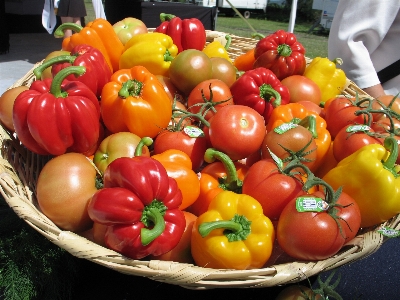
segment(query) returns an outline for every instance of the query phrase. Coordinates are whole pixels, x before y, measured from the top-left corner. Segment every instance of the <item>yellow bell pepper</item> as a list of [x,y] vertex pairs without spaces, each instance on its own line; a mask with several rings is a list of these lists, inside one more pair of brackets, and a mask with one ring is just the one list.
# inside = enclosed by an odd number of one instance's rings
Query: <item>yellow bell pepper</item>
[[244,194],[239,194],[229,191],[222,191],[211,201],[208,211],[199,216],[193,227],[191,243],[191,250],[193,258],[196,264],[201,267],[244,270],[249,269],[260,268],[267,262],[271,255],[275,237],[275,233],[273,225],[269,218],[264,215],[261,204],[251,196]]
[[144,33],[133,36],[125,45],[125,49],[120,58],[119,65],[120,69],[129,69],[135,66],[143,66],[151,73],[155,75],[160,75],[168,77],[168,72],[171,62],[178,53],[178,49],[170,36],[162,33]]
[[315,57],[311,62],[306,68],[303,75],[308,78],[315,82],[319,87],[321,91],[321,103],[325,102],[329,99],[341,94],[346,84],[346,76],[345,72],[341,69],[336,67],[336,64],[342,64],[342,59],[338,58],[332,61],[327,58]]
[[400,213],[400,180],[398,167],[395,163],[398,155],[398,147],[397,140],[392,137],[387,137],[384,142],[384,146],[377,144],[373,144],[367,145],[340,161],[337,166],[330,170],[322,179],[336,189],[343,186],[343,191],[353,198],[359,206],[361,214],[361,227],[367,227],[379,224],[391,218]]
[[211,58],[214,57],[221,57],[227,59],[228,61],[232,63],[232,61],[228,54],[227,49],[229,48],[231,41],[231,37],[228,35],[226,35],[225,38],[227,41],[224,47],[220,41],[216,40],[207,45],[203,50],[203,51],[207,56]]

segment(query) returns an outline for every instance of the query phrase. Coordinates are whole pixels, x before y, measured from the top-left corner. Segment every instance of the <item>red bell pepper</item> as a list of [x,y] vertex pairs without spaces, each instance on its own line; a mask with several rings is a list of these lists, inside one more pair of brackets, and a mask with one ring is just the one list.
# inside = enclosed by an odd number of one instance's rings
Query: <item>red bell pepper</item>
[[282,80],[291,75],[303,75],[306,66],[305,49],[301,43],[297,41],[295,34],[287,32],[283,30],[279,30],[263,38],[256,44],[254,55],[256,60],[253,65],[253,68],[264,67],[273,71],[280,80]]
[[288,88],[286,86],[282,85],[280,81],[271,70],[262,67],[247,71],[232,84],[231,91],[234,103],[238,105],[246,105],[256,110],[259,114],[263,116],[266,124],[267,124],[270,116],[274,108],[280,105],[288,104],[290,100],[290,96]]
[[184,50],[189,49],[194,49],[202,51],[205,46],[206,42],[206,34],[204,26],[200,20],[196,18],[184,19],[179,18],[174,15],[170,14],[160,13],[161,24],[153,31],[166,34],[170,36],[173,40],[174,44],[178,47],[178,54]]
[[76,81],[62,81],[65,77],[71,74],[82,75],[85,71],[85,67],[79,66],[71,66],[60,71],[53,79],[37,80],[32,83],[30,89],[19,94],[15,101],[13,109],[13,119],[16,133],[20,141],[30,150],[38,154],[49,155],[59,155],[69,152],[78,152],[87,155],[91,155],[95,152],[99,136],[100,126],[100,107],[99,102],[95,94],[83,83]]
[[124,157],[118,158],[109,164],[104,173],[104,188],[96,192],[90,201],[88,207],[88,213],[94,222],[106,225],[105,242],[108,247],[128,257],[135,259],[140,259],[151,254],[156,256],[164,254],[173,249],[179,242],[185,229],[186,223],[184,214],[179,208],[182,202],[182,194],[175,180],[167,175],[167,171],[159,161],[149,157],[136,156],[132,158]]
[[63,55],[57,56],[45,62],[39,67],[35,68],[33,72],[37,79],[40,79],[43,71],[49,67],[52,66],[51,70],[53,77],[61,70],[70,66],[83,66],[87,69],[85,73],[78,77],[73,74],[66,77],[67,80],[74,81],[79,81],[85,84],[95,93],[97,97],[100,97],[103,86],[110,81],[112,73],[102,53],[97,49],[89,45],[81,44],[73,48],[70,55]]

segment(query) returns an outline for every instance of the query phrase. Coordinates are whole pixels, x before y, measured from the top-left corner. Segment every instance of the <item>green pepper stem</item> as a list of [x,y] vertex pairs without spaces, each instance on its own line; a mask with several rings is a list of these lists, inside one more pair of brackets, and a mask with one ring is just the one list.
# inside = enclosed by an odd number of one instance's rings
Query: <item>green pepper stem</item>
[[243,182],[239,179],[237,175],[237,171],[234,163],[228,155],[213,148],[208,148],[204,155],[204,160],[209,163],[213,162],[217,159],[222,163],[226,171],[227,176],[220,185],[221,188],[225,190],[234,191],[240,193]]
[[171,61],[175,58],[170,54],[169,50],[165,50],[167,51],[165,52],[163,58],[164,56],[164,61],[166,62]]
[[384,168],[392,173],[396,178],[400,175],[396,172],[395,167],[398,156],[398,146],[399,148],[397,141],[394,137],[390,136],[388,136],[384,141],[384,146],[389,152],[389,156],[386,161],[382,162]]
[[149,137],[143,137],[138,144],[135,149],[134,156],[141,156],[143,151],[143,147],[146,146],[151,146],[153,142],[153,139]]
[[33,74],[34,74],[37,80],[41,79],[42,74],[44,70],[56,64],[67,62],[71,63],[72,65],[76,58],[76,56],[66,55],[61,55],[50,59],[44,62],[39,66],[33,70]]
[[226,51],[227,50],[228,50],[231,44],[232,39],[230,35],[225,35],[225,38],[227,42],[226,43],[224,47]]
[[270,85],[265,83],[261,85],[259,89],[260,91],[260,95],[264,100],[269,101],[273,96],[274,100],[271,103],[274,108],[275,108],[281,105],[281,95]]
[[83,27],[77,24],[68,22],[62,24],[55,30],[54,35],[56,38],[60,38],[64,37],[64,31],[69,29],[75,32],[79,33],[83,28]]
[[172,14],[160,13],[160,18],[161,22],[168,21],[169,21],[174,18],[176,17],[176,16]]
[[291,55],[292,54],[292,50],[290,46],[286,44],[280,44],[279,46],[278,44],[277,51],[280,56],[282,56],[287,57]]
[[231,220],[221,220],[210,222],[205,222],[199,225],[198,231],[203,238],[207,236],[215,229],[224,229],[225,231],[224,233],[228,239],[229,242],[239,241],[242,240],[246,240],[248,236],[251,232],[251,222],[245,216],[236,214]]
[[50,89],[50,93],[54,95],[56,98],[61,97],[65,98],[67,95],[66,93],[62,91],[61,86],[64,79],[71,74],[75,74],[75,75],[79,76],[85,73],[87,69],[83,66],[71,66],[63,69],[59,72],[54,77],[51,83]]
[[260,33],[254,32],[256,33],[252,33],[251,36],[252,38],[259,39],[259,40],[266,37],[264,36],[266,35],[264,35]]
[[316,117],[313,115],[309,115],[301,120],[298,124],[299,125],[304,127],[308,129],[311,133],[314,139],[318,138],[318,135],[316,125]]
[[343,64],[343,60],[340,58],[336,58],[331,61],[338,65],[342,65]]
[[165,223],[164,218],[161,212],[156,208],[150,208],[146,211],[147,215],[147,218],[153,222],[155,226],[151,229],[143,228],[141,230],[141,241],[143,246],[145,246],[149,244],[163,233],[165,229]]
[[127,98],[130,96],[139,96],[141,92],[142,86],[143,88],[143,83],[135,79],[130,79],[128,80],[122,84],[122,86],[118,93],[119,97],[123,98]]

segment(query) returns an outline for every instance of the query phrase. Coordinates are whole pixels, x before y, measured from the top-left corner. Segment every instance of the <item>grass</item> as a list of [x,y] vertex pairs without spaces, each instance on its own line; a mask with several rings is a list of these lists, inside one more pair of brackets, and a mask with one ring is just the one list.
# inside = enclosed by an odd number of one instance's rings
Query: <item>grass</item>
[[[295,24],[294,32],[299,42],[302,43],[306,50],[306,57],[313,58],[318,56],[323,57],[327,57],[328,52],[327,47],[328,37],[327,33],[316,32],[308,33],[313,24],[311,23],[303,23],[299,22]],[[239,36],[247,37],[251,37],[252,30],[245,21],[238,16],[232,17],[227,17],[218,15],[215,30]],[[279,29],[288,30],[288,22],[279,22],[267,20],[260,15],[252,15],[252,17],[247,20],[252,27],[258,32],[265,35],[272,33]],[[94,20],[95,16],[91,0],[85,0],[87,12],[87,16],[84,21],[87,23]]]

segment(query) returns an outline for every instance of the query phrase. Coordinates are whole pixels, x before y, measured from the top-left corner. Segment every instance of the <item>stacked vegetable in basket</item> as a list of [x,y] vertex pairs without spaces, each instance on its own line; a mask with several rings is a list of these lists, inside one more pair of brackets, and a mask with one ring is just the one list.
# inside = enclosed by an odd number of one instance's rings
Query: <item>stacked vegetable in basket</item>
[[196,19],[185,19],[163,14],[159,28],[150,31],[139,19],[127,18],[113,25],[102,19],[97,19],[83,27],[67,23],[57,29],[54,35],[62,37],[64,29],[71,29],[76,33],[62,41],[62,50],[51,53],[34,72],[36,79],[29,87],[16,87],[5,92],[1,97],[0,118],[3,125],[31,152],[52,157],[40,172],[36,187],[37,208],[61,229],[78,233],[94,242],[134,259],[157,259],[196,264],[201,267],[246,270],[273,264],[274,251],[281,251],[296,260],[322,260],[333,256],[363,228],[377,226],[400,213],[398,167],[400,104],[395,95],[375,99],[360,96],[346,97],[341,95],[345,88],[346,76],[334,61],[319,56],[306,65],[305,49],[294,34],[280,30],[263,37],[238,57],[229,53],[230,35],[209,43],[202,23]]

